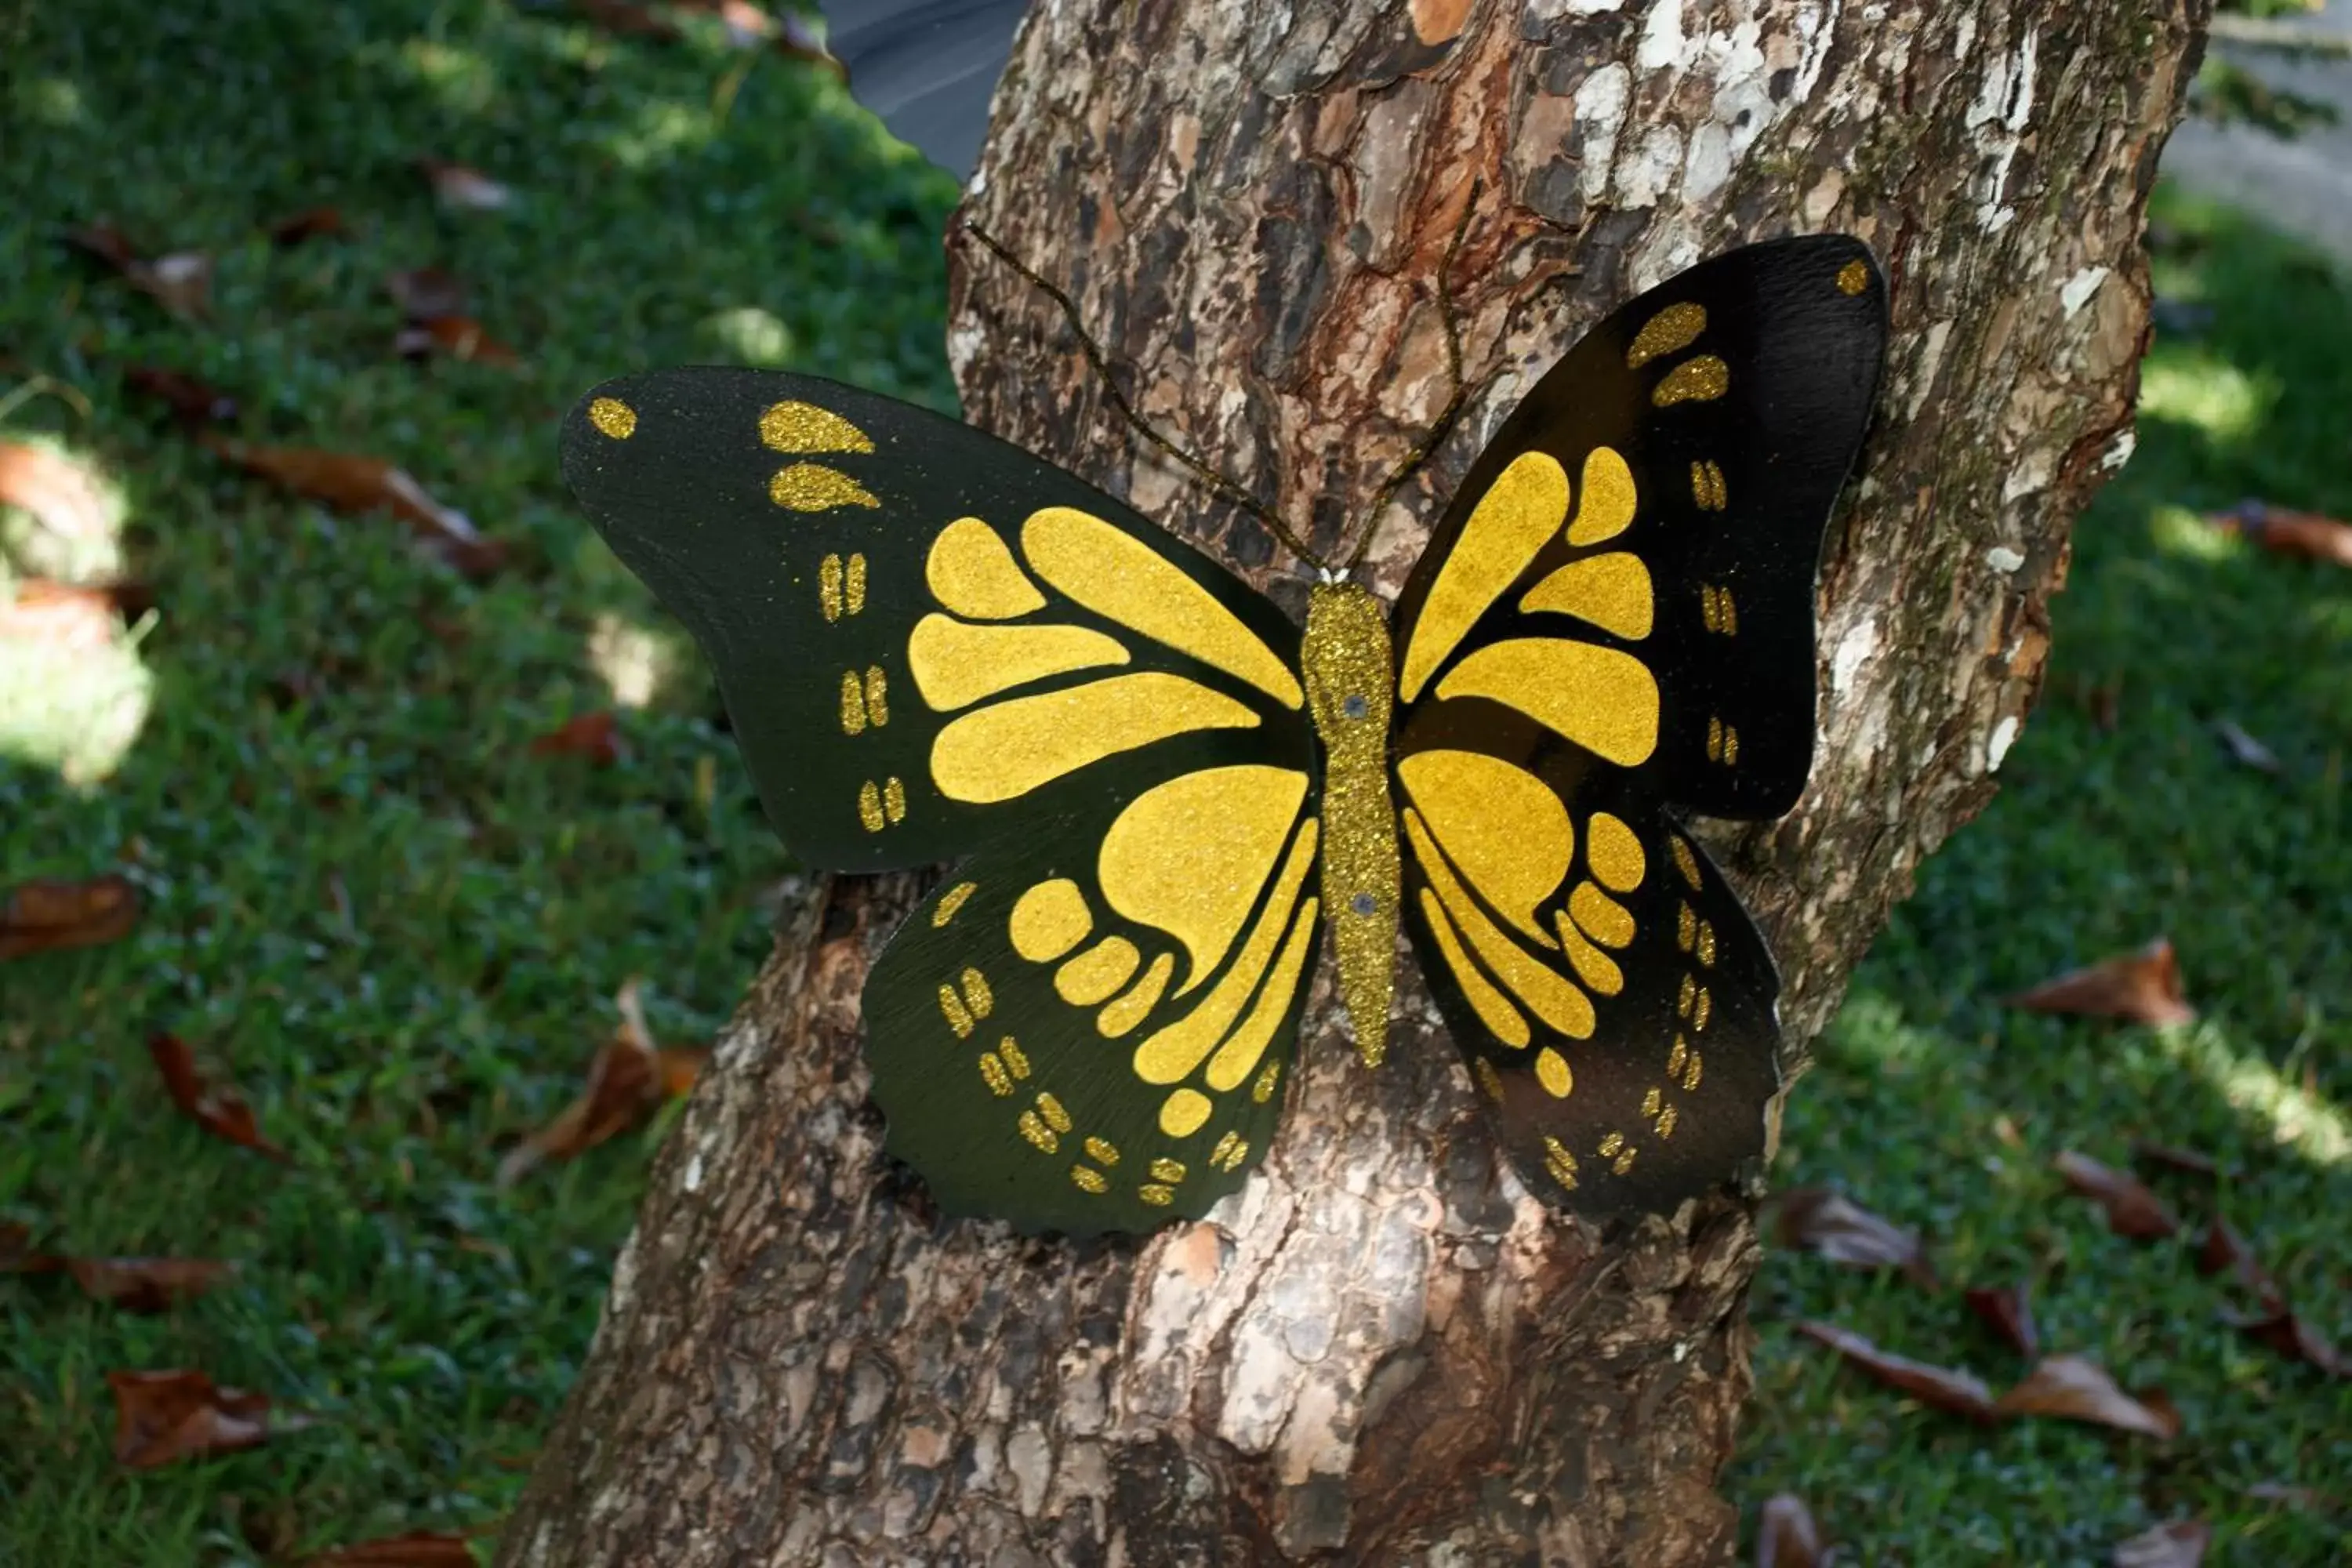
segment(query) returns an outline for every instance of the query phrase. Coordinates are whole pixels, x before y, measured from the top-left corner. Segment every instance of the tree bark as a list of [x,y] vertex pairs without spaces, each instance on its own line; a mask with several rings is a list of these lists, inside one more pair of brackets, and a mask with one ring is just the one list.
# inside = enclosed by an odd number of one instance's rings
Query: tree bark
[[[1809,794],[1780,823],[1706,831],[1780,958],[1790,1078],[1919,859],[1979,807],[2038,689],[2072,520],[2126,455],[2150,296],[2140,243],[2144,201],[2201,41],[2210,0],[1485,0],[1449,45],[1419,43],[1412,23],[1463,5],[1331,0],[1061,0],[1035,6],[1013,53],[967,213],[1073,295],[1140,412],[1330,546],[1449,394],[1434,277],[1474,180],[1480,185],[1447,289],[1462,322],[1468,409],[1425,473],[1379,521],[1372,576],[1391,596],[1486,430],[1609,307],[1705,254],[1778,233],[1848,229],[1887,266],[1895,328],[1877,421],[1830,537],[1820,583],[1821,744]],[[1212,1218],[1140,1240],[1073,1245],[933,1216],[917,1180],[885,1162],[858,1049],[858,990],[917,886],[898,877],[813,880],[789,899],[777,946],[656,1167],[590,1358],[504,1541],[507,1565],[694,1564],[1722,1563],[1738,1516],[1714,1490],[1749,1382],[1744,1299],[1759,1257],[1751,1194],[1727,1194],[1606,1236],[1548,1212],[1501,1167],[1479,1125],[1464,1071],[1409,963],[1389,1063],[1368,1073],[1333,1035],[1328,976],[1310,1012],[1290,1121],[1255,1181]],[[975,246],[958,249],[950,351],[970,418],[1136,501],[1297,611],[1307,584],[1260,530],[1129,436],[1050,301]]]

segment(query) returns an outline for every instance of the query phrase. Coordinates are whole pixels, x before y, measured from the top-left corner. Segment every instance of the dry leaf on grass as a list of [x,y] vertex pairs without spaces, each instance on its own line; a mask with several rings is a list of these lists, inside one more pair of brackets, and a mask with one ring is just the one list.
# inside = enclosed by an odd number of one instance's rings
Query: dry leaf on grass
[[1783,1492],[1768,1500],[1760,1512],[1755,1562],[1758,1568],[1817,1568],[1822,1561],[1822,1548],[1818,1529],[1807,1505],[1794,1494]]
[[230,1273],[234,1266],[218,1260],[158,1258],[66,1258],[65,1268],[89,1297],[129,1312],[152,1314],[164,1311],[176,1302],[205,1293]]
[[421,321],[437,317],[464,315],[467,308],[468,289],[463,279],[444,268],[429,267],[394,271],[386,277],[385,287],[405,319]]
[[2112,1560],[2115,1568],[2200,1568],[2211,1538],[2210,1527],[2200,1521],[2184,1521],[2157,1527],[2116,1544]]
[[2243,1320],[2225,1315],[2224,1321],[2258,1342],[2284,1356],[2309,1364],[2332,1378],[2352,1378],[2352,1365],[2322,1332],[2281,1304],[2260,1317]]
[[610,710],[600,710],[575,717],[551,731],[535,739],[530,745],[530,753],[536,756],[577,755],[598,766],[612,766],[626,753],[618,732],[616,713]]
[[2159,1389],[2136,1395],[2126,1393],[2102,1367],[2084,1357],[2069,1354],[2049,1357],[2038,1363],[2028,1376],[2001,1395],[1993,1406],[1996,1413],[2006,1416],[2042,1415],[2079,1420],[2167,1440],[2179,1434],[2181,1418]]
[[331,205],[320,205],[300,211],[268,225],[266,231],[274,244],[282,247],[294,246],[313,238],[344,236],[349,231],[339,208]]
[[103,489],[89,467],[48,448],[0,440],[0,505],[23,509],[49,532],[68,540],[102,539],[111,531],[113,513]]
[[2248,500],[2231,510],[2208,514],[2206,521],[2227,532],[2239,532],[2267,550],[2282,555],[2352,566],[2352,524],[2323,514],[2270,506],[2257,500]]
[[67,1260],[58,1256],[37,1253],[31,1250],[31,1227],[20,1223],[0,1222],[0,1273],[46,1274],[62,1271]]
[[2218,1215],[2211,1217],[2196,1257],[2197,1271],[2207,1277],[2226,1273],[2230,1281],[2251,1290],[2268,1309],[2280,1307],[2283,1299],[2274,1280],[2242,1237]]
[[418,158],[415,164],[430,183],[437,198],[446,206],[463,210],[492,211],[503,209],[512,204],[512,193],[509,187],[469,165],[432,158]]
[[268,1395],[217,1386],[201,1371],[172,1371],[107,1373],[116,1403],[118,1415],[114,1451],[118,1462],[133,1468],[151,1468],[185,1458],[197,1458],[259,1446],[272,1435],[298,1430],[315,1423],[304,1415],[282,1416],[272,1423]]
[[2038,1331],[2030,1308],[2029,1285],[2023,1283],[2001,1288],[1971,1288],[1965,1292],[1965,1301],[1971,1310],[2021,1355],[2032,1359],[2039,1351]]
[[0,961],[37,953],[101,944],[121,939],[135,928],[141,910],[136,888],[122,875],[110,873],[86,879],[36,879],[17,885],[0,903]]
[[688,1092],[708,1053],[698,1049],[664,1050],[655,1043],[643,1014],[638,977],[625,982],[614,1000],[623,1020],[592,1061],[583,1092],[545,1127],[533,1133],[501,1161],[497,1180],[507,1186],[542,1161],[571,1158],[627,1130],[663,1100]]
[[2117,1017],[2158,1026],[2192,1022],[2197,1013],[2185,1001],[2175,952],[2168,938],[2160,936],[2139,950],[2067,973],[2034,987],[2002,998],[2003,1005],[2036,1012]]
[[2142,1240],[2158,1239],[2174,1235],[2179,1227],[2178,1219],[2155,1193],[2128,1173],[2111,1168],[2077,1152],[2061,1152],[2053,1164],[2072,1189],[2103,1205],[2110,1229],[2118,1236]]
[[353,515],[386,510],[407,524],[428,551],[472,579],[488,576],[504,563],[505,547],[482,536],[465,514],[436,500],[406,471],[383,459],[361,455],[307,448],[259,447],[206,437],[200,437],[208,449],[296,494]]
[[1776,1200],[1776,1236],[1782,1246],[1807,1249],[1835,1262],[1861,1268],[1898,1268],[1924,1289],[1935,1290],[1939,1285],[1917,1235],[1888,1221],[1829,1187],[1801,1187],[1782,1193]]
[[2209,1181],[2218,1178],[2219,1169],[2211,1156],[2194,1151],[2136,1139],[2133,1144],[2133,1158],[2136,1163],[2161,1168]]
[[190,1047],[175,1035],[159,1031],[150,1036],[148,1047],[173,1104],[184,1114],[215,1136],[253,1150],[280,1163],[292,1163],[286,1151],[262,1135],[250,1105],[232,1086],[208,1085],[196,1069]]
[[133,287],[150,295],[174,314],[186,318],[201,317],[207,311],[214,261],[203,252],[184,251],[147,258],[121,230],[110,224],[99,223],[69,230],[65,237],[67,244],[113,269]]
[[9,603],[0,606],[0,640],[34,644],[66,650],[87,650],[107,647],[115,641],[125,627],[154,606],[155,595],[150,585],[127,580],[78,585],[40,578],[20,580]]
[[450,1533],[418,1531],[350,1545],[310,1558],[309,1568],[475,1568],[476,1561],[464,1536]]
[[180,425],[192,428],[206,425],[233,423],[238,416],[238,405],[233,396],[186,373],[155,366],[133,365],[123,370],[123,381],[127,389],[165,404]]
[[504,368],[515,367],[521,362],[513,349],[491,337],[474,319],[459,315],[439,315],[411,322],[396,334],[393,351],[403,359],[422,360],[437,353],[457,360]]
[[1827,1322],[1806,1321],[1797,1324],[1798,1331],[1828,1346],[1874,1378],[1937,1408],[1988,1422],[1995,1414],[1995,1402],[1988,1385],[1969,1373],[1918,1362],[1881,1351],[1867,1338]]

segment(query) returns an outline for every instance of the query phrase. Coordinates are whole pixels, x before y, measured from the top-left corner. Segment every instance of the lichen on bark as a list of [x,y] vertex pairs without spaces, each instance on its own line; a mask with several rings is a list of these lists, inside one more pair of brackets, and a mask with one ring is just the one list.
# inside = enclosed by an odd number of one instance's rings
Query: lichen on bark
[[[1370,578],[1393,595],[1453,483],[1517,395],[1613,303],[1707,253],[1780,233],[1843,228],[1874,246],[1889,272],[1895,331],[1880,412],[1820,574],[1820,761],[1803,802],[1778,824],[1704,826],[1781,958],[1790,1076],[1921,856],[1979,807],[2038,689],[2070,521],[2121,459],[2148,316],[2141,208],[2201,38],[2207,0],[1483,0],[1449,44],[1423,44],[1402,1],[1039,0],[1014,54],[967,210],[1073,294],[1139,409],[1328,547],[1448,396],[1435,272],[1475,181],[1480,192],[1449,287],[1466,347],[1466,417],[1377,525]],[[1728,1559],[1738,1518],[1714,1489],[1748,1384],[1743,1300],[1759,1256],[1748,1194],[1729,1194],[1604,1236],[1549,1213],[1498,1164],[1426,994],[1406,966],[1394,1049],[1371,1074],[1333,1036],[1328,982],[1316,993],[1289,1124],[1255,1182],[1211,1218],[1142,1240],[1069,1244],[934,1216],[916,1179],[885,1161],[857,1052],[857,990],[918,879],[813,879],[787,898],[777,946],[656,1167],[593,1350],[501,1548],[506,1564],[1713,1563]],[[1307,584],[1259,528],[1135,441],[1111,410],[1051,303],[976,248],[957,252],[950,352],[970,418],[1128,497],[1299,612]]]

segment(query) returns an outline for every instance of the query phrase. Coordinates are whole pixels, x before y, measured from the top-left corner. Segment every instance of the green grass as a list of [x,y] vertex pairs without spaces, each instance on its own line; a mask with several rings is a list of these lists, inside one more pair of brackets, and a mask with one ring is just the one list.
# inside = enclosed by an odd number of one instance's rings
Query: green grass
[[[0,1560],[53,1565],[235,1563],[383,1532],[486,1524],[502,1512],[591,1333],[659,1123],[499,1191],[498,1154],[570,1098],[627,974],[645,973],[656,1032],[691,1041],[717,1028],[768,945],[760,894],[787,866],[759,816],[699,666],[571,509],[553,469],[553,417],[600,376],[686,360],[786,363],[947,406],[939,230],[954,192],[856,116],[833,82],[771,58],[739,83],[716,37],[651,48],[488,0],[342,7],[253,0],[190,11],[91,0],[0,13],[0,394],[38,372],[79,389],[91,416],[36,398],[0,426],[100,464],[119,488],[122,530],[66,564],[152,580],[161,610],[125,655],[61,671],[0,647],[0,880],[130,867],[151,910],[129,942],[0,966],[0,1212],[58,1251],[235,1258],[235,1284],[156,1320],[93,1308],[60,1281],[0,1279]],[[2269,500],[2352,512],[2352,290],[2257,230],[2175,202],[2168,218],[2203,247],[2159,268],[2167,291],[2219,308],[2206,338],[2159,347],[2138,457],[2082,530],[2047,700],[2005,763],[2003,796],[1937,859],[1864,972],[1790,1118],[1787,1182],[1827,1180],[1939,1237],[1946,1274],[1969,1283],[2036,1275],[2046,1336],[2173,1392],[2190,1430],[2168,1448],[2044,1422],[1986,1434],[1912,1408],[1791,1341],[1790,1321],[1826,1315],[1914,1353],[2011,1373],[1945,1296],[1776,1255],[1756,1297],[1766,1331],[1739,1498],[1792,1486],[1871,1563],[2100,1563],[2116,1536],[2189,1509],[2223,1525],[2221,1563],[2336,1562],[2331,1522],[2246,1500],[2250,1482],[2337,1485],[2352,1469],[2352,1394],[2231,1335],[2179,1248],[2113,1241],[2046,1172],[2062,1147],[2119,1160],[2132,1133],[2207,1147],[2236,1169],[2226,1205],[2327,1330],[2352,1340],[2346,1070],[2352,871],[2339,805],[2352,714],[2352,577],[2217,544],[2167,509]],[[232,471],[153,419],[119,381],[138,362],[192,370],[244,397],[246,437],[384,455],[520,552],[513,570],[477,586],[417,558],[389,519],[333,517]],[[192,1365],[327,1418],[257,1452],[136,1476],[112,1466],[106,1370]],[[2170,1036],[2003,1014],[1987,998],[2162,930],[2176,937],[2204,1023]],[[485,326],[527,356],[522,372],[391,361],[386,272],[436,262],[466,277]],[[55,248],[55,228],[102,216],[154,248],[206,248],[219,259],[213,319],[192,326]],[[245,1089],[291,1170],[211,1140],[171,1111],[142,1042],[173,1027]],[[529,739],[615,698],[595,649],[642,648],[668,672],[623,725],[632,755],[612,771],[528,754]],[[442,213],[408,160],[473,163],[517,190],[506,213]],[[257,226],[320,201],[342,206],[354,236],[273,252]],[[2270,742],[2292,770],[2277,781],[2229,763],[2205,727],[2225,715]],[[139,722],[111,747],[71,717],[103,697]],[[2123,728],[2098,733],[2076,695],[2120,678]],[[308,670],[315,694],[287,703],[272,682]]]

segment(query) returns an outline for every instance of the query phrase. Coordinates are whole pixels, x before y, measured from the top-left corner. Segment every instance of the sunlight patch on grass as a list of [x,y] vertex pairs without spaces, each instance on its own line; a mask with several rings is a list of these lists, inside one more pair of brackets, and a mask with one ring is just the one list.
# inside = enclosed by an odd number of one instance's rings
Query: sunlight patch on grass
[[662,637],[615,614],[607,611],[597,617],[586,647],[590,663],[608,687],[616,707],[642,710],[676,674],[679,666],[678,650]]
[[136,637],[124,637],[97,647],[62,647],[29,641],[0,640],[0,754],[51,768],[68,784],[84,789],[103,782],[116,771],[134,745],[152,707],[154,680],[139,655]]
[[430,39],[414,38],[400,45],[395,54],[399,64],[411,77],[430,89],[446,109],[471,115],[488,111],[499,91],[497,68],[479,53]]
[[2209,1026],[2189,1030],[2166,1031],[2162,1037],[2168,1052],[2184,1067],[2194,1072],[2239,1111],[2267,1121],[2276,1143],[2294,1150],[2315,1163],[2334,1165],[2352,1164],[2352,1116],[2324,1097],[2291,1081],[2257,1051],[2233,1044],[2223,1032]]
[[2244,552],[2244,542],[2240,535],[2211,525],[2195,511],[2179,506],[2160,505],[2151,509],[2147,518],[2150,541],[2166,554],[2200,562],[2211,563],[2231,559]]
[[789,364],[795,346],[791,329],[781,318],[761,307],[747,305],[719,313],[706,321],[704,328],[746,365],[772,368]]
[[605,137],[604,145],[623,166],[635,170],[663,163],[686,151],[702,148],[709,142],[716,128],[711,111],[703,104],[674,100],[659,100],[638,104],[628,125],[615,129]]
[[72,79],[59,77],[46,77],[30,79],[18,88],[16,96],[18,107],[28,120],[51,129],[65,130],[85,125],[89,118],[81,88]]
[[2235,443],[2261,428],[2274,400],[2274,391],[2235,364],[2201,353],[2177,353],[2168,359],[2152,359],[2144,366],[2140,404],[2141,416],[2189,424],[2217,443]]

